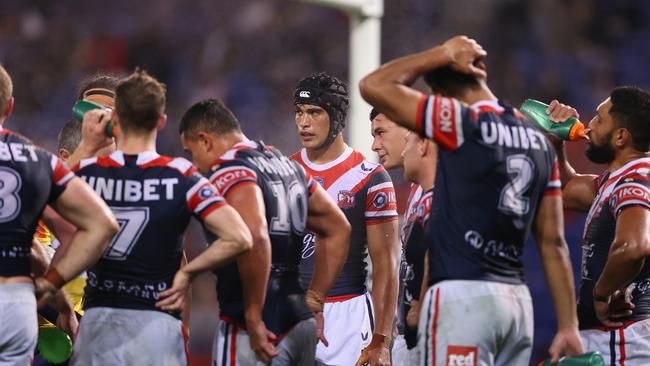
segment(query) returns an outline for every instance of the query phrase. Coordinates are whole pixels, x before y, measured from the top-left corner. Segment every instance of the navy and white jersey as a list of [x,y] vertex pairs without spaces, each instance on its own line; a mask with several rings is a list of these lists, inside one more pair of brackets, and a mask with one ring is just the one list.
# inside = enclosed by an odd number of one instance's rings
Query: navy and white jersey
[[89,270],[85,292],[85,309],[99,306],[130,309],[157,310],[155,303],[159,298],[159,293],[171,287],[172,280],[180,265],[183,249],[183,235],[191,217],[202,220],[215,210],[227,204],[217,192],[216,188],[197,172],[195,167],[187,159],[162,156],[154,152],[145,152],[135,155],[129,155],[117,150],[109,156],[82,160],[74,169],[110,207],[118,222],[120,229],[99,261]]
[[529,123],[519,112],[496,102],[482,101],[468,107],[455,99],[438,96],[423,96],[418,110],[417,129],[420,134],[435,141],[440,146],[429,226],[429,285],[449,279],[494,281],[513,284],[525,283],[520,255],[538,207],[544,195],[561,195],[555,152],[543,134]]
[[0,127],[0,277],[23,276],[29,276],[31,272],[30,252],[34,233],[38,222],[46,205],[56,200],[64,190],[66,185],[74,176],[56,156],[36,146],[26,138]]
[[[212,169],[210,180],[226,198],[237,189],[248,184],[257,185],[262,191],[272,251],[272,265],[265,305],[262,314],[266,327],[280,338],[299,322],[313,316],[306,304],[304,296],[305,292],[300,284],[299,267],[302,244],[302,239],[306,231],[308,198],[316,188],[315,182],[299,165],[280,153],[277,149],[265,145],[261,142],[247,141],[236,144],[217,161]],[[245,325],[243,295],[237,263],[232,263],[215,271],[217,278],[217,293],[220,305],[220,317],[241,327]]]
[[[607,261],[610,248],[615,236],[617,218],[624,209],[631,207],[642,207],[650,210],[650,158],[642,158],[630,162],[613,172],[605,172],[596,180],[597,194],[588,214],[582,244],[582,266],[579,287],[578,312],[580,329],[588,329],[603,326],[597,318],[594,311],[592,294],[595,284],[600,277]],[[647,260],[641,271],[628,287],[627,291],[636,307],[630,317],[620,320],[624,322],[645,319],[650,317],[650,264]]]
[[[367,247],[367,226],[397,220],[396,199],[392,181],[383,166],[367,161],[362,154],[347,146],[344,151],[335,161],[324,164],[316,164],[310,161],[304,148],[290,157],[295,160],[322,186],[343,211],[352,228],[348,256],[340,274],[328,295],[330,301],[342,301],[365,293],[367,273],[365,260],[368,254]],[[310,284],[314,268],[315,236],[310,232],[304,237],[301,268],[302,283],[305,287]]]

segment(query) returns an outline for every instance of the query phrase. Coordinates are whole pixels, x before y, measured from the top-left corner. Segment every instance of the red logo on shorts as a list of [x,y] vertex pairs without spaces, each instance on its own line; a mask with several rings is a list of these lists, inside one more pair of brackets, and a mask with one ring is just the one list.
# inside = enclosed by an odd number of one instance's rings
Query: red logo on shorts
[[478,365],[477,359],[478,357],[478,347],[458,346],[449,345],[447,349],[447,366],[474,366]]

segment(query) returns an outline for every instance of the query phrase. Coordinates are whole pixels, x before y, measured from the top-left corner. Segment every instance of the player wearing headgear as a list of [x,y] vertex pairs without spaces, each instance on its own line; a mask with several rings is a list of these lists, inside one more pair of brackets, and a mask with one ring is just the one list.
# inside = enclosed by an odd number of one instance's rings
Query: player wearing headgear
[[[326,365],[352,365],[358,360],[365,347],[364,358],[369,355],[371,365],[390,365],[390,347],[398,290],[397,261],[398,243],[395,193],[389,175],[382,166],[367,161],[363,155],[345,144],[342,134],[349,102],[346,85],[337,78],[323,72],[310,75],[299,81],[294,93],[295,121],[303,149],[291,156],[327,191],[345,214],[352,227],[348,257],[341,273],[327,296],[325,307],[325,335],[330,345],[318,343],[316,361]],[[310,282],[314,264],[314,235],[310,233],[304,237],[301,268],[304,286]],[[372,298],[367,292],[366,286],[367,272],[365,259],[369,253],[372,264]]]
[[[2,202],[0,212],[0,365],[25,365],[31,362],[37,336],[36,303],[34,292],[41,298],[43,304],[53,297],[63,285],[95,262],[105,248],[108,241],[117,230],[117,224],[104,203],[96,197],[85,183],[75,177],[56,156],[37,147],[27,139],[1,127],[13,111],[12,81],[5,69],[0,65],[0,179],[1,183],[0,196]],[[62,254],[56,256],[45,274],[34,281],[30,276],[31,270],[30,255],[33,234],[44,207],[49,203],[65,218],[78,228],[69,245],[71,249],[80,252],[74,256]]]
[[[253,248],[235,262],[215,271],[221,322],[214,339],[213,365],[258,365],[256,357],[267,365],[313,365],[317,339],[317,330],[311,311],[315,311],[322,321],[322,298],[313,298],[314,294],[326,293],[334,282],[345,260],[350,230],[348,221],[322,188],[295,162],[288,159],[276,149],[261,142],[248,140],[241,130],[240,124],[230,110],[220,101],[210,99],[196,103],[185,112],[179,128],[182,144],[197,166],[221,192],[228,203],[238,211],[253,234]],[[316,270],[305,301],[305,291],[301,288],[298,267],[306,228],[319,233],[319,239],[316,249]]]
[[110,116],[105,110],[92,110],[83,115],[82,140],[77,150],[86,151],[92,156],[108,141],[104,131],[109,119],[114,123],[118,150],[106,157],[95,157],[82,160],[74,168],[110,206],[121,225],[121,229],[97,264],[88,270],[88,278],[85,296],[85,312],[72,358],[71,365],[185,365],[186,361],[179,313],[174,311],[162,311],[155,307],[161,292],[171,287],[182,258],[182,236],[192,216],[202,221],[206,228],[218,236],[219,240],[183,268],[191,279],[196,274],[224,263],[251,247],[250,234],[239,216],[217,193],[216,188],[200,175],[189,161],[179,158],[162,156],[156,153],[157,130],[165,125],[165,86],[139,68],[117,84],[115,108]]
[[[428,233],[429,256],[428,289],[423,299],[418,330],[418,345],[421,365],[478,364],[501,365],[524,365],[529,363],[533,331],[532,302],[525,282],[520,257],[525,239],[532,225],[556,309],[559,329],[549,350],[554,361],[564,354],[573,355],[583,352],[578,334],[572,271],[563,234],[562,204],[555,153],[542,134],[531,126],[520,113],[498,101],[486,84],[486,74],[482,60],[487,53],[473,40],[458,35],[437,47],[390,62],[364,78],[360,84],[362,96],[394,121],[436,142],[439,148],[436,176]],[[424,95],[410,87],[422,74],[434,95]]]
[[[588,213],[582,243],[582,267],[579,287],[578,316],[581,336],[586,349],[600,352],[611,365],[650,365],[650,342],[647,329],[650,325],[650,294],[647,290],[650,283],[650,264],[646,261],[650,251],[650,94],[646,91],[630,86],[615,88],[608,97],[597,107],[596,114],[588,125],[587,134],[590,139],[585,155],[594,163],[609,165],[600,176],[578,174],[568,162],[563,141],[552,139],[558,155],[565,207],[572,210]],[[563,121],[571,117],[579,117],[576,110],[553,100],[548,109],[553,121]]]
[[[422,195],[422,186],[412,182],[399,230],[401,249],[401,255],[399,275],[399,287],[396,317],[396,335],[391,352],[392,364],[397,366],[404,365],[410,365],[410,361],[409,350],[414,349],[415,327],[408,330],[405,320],[411,306],[412,299],[417,302],[417,298],[413,299],[413,294],[406,285],[407,277],[411,277],[414,263],[407,263],[405,256],[408,235],[412,225],[416,220],[418,203]],[[372,148],[378,155],[383,166],[388,170],[404,168],[404,159],[402,154],[406,144],[406,138],[409,130],[393,122],[373,107],[370,114],[371,128],[371,134],[373,138]],[[436,170],[433,165],[430,170]],[[408,342],[405,337],[409,338]]]

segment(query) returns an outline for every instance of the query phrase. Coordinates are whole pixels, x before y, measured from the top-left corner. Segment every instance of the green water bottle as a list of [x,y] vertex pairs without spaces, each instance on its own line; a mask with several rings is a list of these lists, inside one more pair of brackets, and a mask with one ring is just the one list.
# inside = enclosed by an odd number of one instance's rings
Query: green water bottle
[[72,355],[72,342],[69,336],[64,332],[58,328],[54,327],[55,328],[49,328],[44,330],[39,333],[37,347],[40,354],[45,360],[53,364],[63,363],[65,361]]
[[601,354],[598,352],[589,352],[581,355],[570,357],[564,357],[560,359],[558,363],[553,363],[548,359],[544,361],[539,363],[538,366],[605,366],[605,364]]
[[[111,109],[104,106],[100,104],[83,99],[76,102],[72,108],[73,118],[81,122],[85,113],[91,110],[96,109],[104,109],[110,111]],[[114,133],[112,121],[109,120],[108,124],[106,126],[105,132],[108,137],[113,137]]]
[[539,101],[531,99],[526,99],[519,109],[530,121],[543,130],[554,135],[563,140],[575,141],[585,136],[585,127],[578,119],[573,117],[563,122],[557,123],[551,121],[549,116],[546,112],[548,105]]

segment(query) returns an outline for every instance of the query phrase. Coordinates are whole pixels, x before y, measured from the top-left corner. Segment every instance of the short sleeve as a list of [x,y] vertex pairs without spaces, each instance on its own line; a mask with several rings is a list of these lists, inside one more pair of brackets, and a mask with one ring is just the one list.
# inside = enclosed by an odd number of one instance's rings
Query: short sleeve
[[422,196],[418,204],[417,209],[417,221],[424,227],[426,227],[428,221],[430,216],[432,200],[433,196],[433,190],[429,190]]
[[224,197],[233,190],[245,184],[256,184],[258,179],[257,174],[254,170],[246,166],[237,160],[233,160],[221,165],[220,165],[218,169],[213,172],[210,177],[210,181]]
[[218,194],[216,187],[209,182],[206,178],[197,173],[194,173],[187,177],[189,187],[186,192],[186,196],[187,208],[193,215],[202,220],[206,218],[210,213],[226,204],[224,198]]
[[59,158],[51,154],[50,165],[52,172],[52,187],[48,202],[52,202],[56,200],[63,192],[67,184],[71,179],[75,177],[74,173],[69,170],[66,166]]
[[444,97],[436,95],[423,95],[418,108],[416,127],[417,132],[422,136],[431,139],[435,142],[442,148],[446,150],[456,150],[464,143],[465,139],[473,130],[476,125],[477,114],[472,112],[469,108],[456,99]]
[[561,191],[561,184],[559,170],[559,165],[556,157],[553,164],[551,173],[550,178],[546,185],[544,192],[544,196],[561,196],[562,192]]
[[632,207],[643,207],[650,210],[650,181],[647,175],[643,175],[636,173],[632,173],[619,180],[610,197],[610,209],[616,218],[625,208]]
[[394,188],[390,177],[383,167],[379,166],[371,179],[367,188],[365,216],[367,226],[368,225],[378,224],[398,219],[396,199]]

